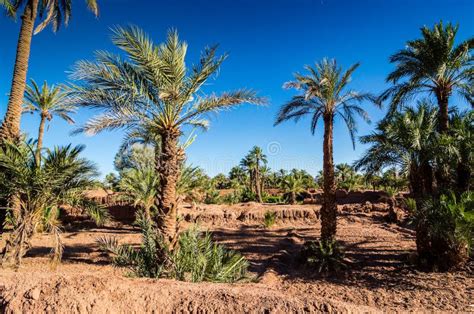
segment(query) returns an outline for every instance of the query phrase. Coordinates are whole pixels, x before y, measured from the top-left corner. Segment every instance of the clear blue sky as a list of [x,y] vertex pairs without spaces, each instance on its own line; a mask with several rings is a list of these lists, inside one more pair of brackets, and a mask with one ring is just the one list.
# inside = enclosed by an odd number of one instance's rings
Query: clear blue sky
[[[199,134],[197,140],[187,151],[189,163],[203,167],[210,175],[229,171],[254,144],[260,146],[267,152],[270,168],[303,168],[315,175],[322,166],[322,129],[314,136],[310,135],[308,119],[296,124],[290,122],[273,128],[274,118],[279,106],[291,97],[294,92],[281,89],[283,83],[291,79],[293,72],[301,70],[303,66],[326,57],[335,58],[345,67],[359,61],[361,66],[353,77],[352,88],[378,93],[385,88],[384,78],[392,67],[387,61],[390,54],[404,47],[405,41],[419,37],[419,28],[424,25],[431,25],[440,20],[460,23],[459,40],[474,35],[474,1],[470,0],[275,0],[186,0],[162,1],[140,0],[99,0],[101,12],[99,19],[95,19],[86,9],[82,0],[74,0],[73,15],[70,25],[54,35],[49,28],[33,38],[29,76],[38,82],[61,83],[67,81],[67,72],[76,60],[92,59],[94,50],[115,50],[109,39],[111,26],[133,24],[140,26],[157,42],[162,41],[169,27],[177,28],[181,36],[189,45],[188,63],[194,63],[204,46],[219,43],[222,52],[229,52],[231,57],[223,64],[219,77],[206,87],[207,91],[222,91],[244,87],[253,88],[271,99],[268,107],[245,106],[213,117],[210,131]],[[113,159],[122,139],[122,132],[108,132],[92,137],[68,135],[73,128],[57,118],[52,123],[45,137],[45,144],[49,146],[69,143],[86,145],[86,155],[98,164],[103,175],[113,170]],[[20,25],[2,16],[0,20],[2,43],[0,47],[0,117],[5,113],[17,40]],[[366,149],[359,143],[354,152],[344,125],[337,121],[335,132],[335,163],[352,162]],[[360,124],[359,135],[368,133],[384,113],[369,104],[365,105],[373,121],[372,125]],[[38,117],[27,115],[22,122],[22,129],[32,137],[36,137]],[[75,116],[78,123],[85,122],[92,113],[81,111]]]

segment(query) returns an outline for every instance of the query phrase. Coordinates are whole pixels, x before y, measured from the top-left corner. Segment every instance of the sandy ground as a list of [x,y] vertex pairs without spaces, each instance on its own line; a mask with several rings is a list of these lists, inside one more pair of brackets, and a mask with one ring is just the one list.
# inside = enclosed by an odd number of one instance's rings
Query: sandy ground
[[[217,240],[243,253],[250,261],[251,281],[236,284],[190,283],[162,279],[158,280],[127,277],[125,271],[111,266],[106,256],[98,250],[96,239],[101,236],[116,236],[122,243],[139,243],[140,235],[132,226],[115,223],[103,228],[91,228],[84,224],[67,227],[64,233],[65,252],[62,264],[53,269],[48,259],[50,239],[42,235],[35,238],[33,246],[20,270],[0,269],[0,312],[102,313],[185,312],[241,312],[264,313],[313,312],[398,312],[411,311],[474,312],[474,275],[468,270],[451,273],[421,273],[408,266],[407,261],[415,248],[413,231],[406,227],[385,223],[382,212],[340,214],[338,238],[345,244],[347,257],[352,263],[349,270],[339,275],[323,278],[314,275],[314,271],[296,266],[293,258],[305,240],[316,239],[319,233],[318,206],[285,206],[247,204],[230,206],[217,205],[181,210],[187,221],[199,220],[202,228],[211,230]],[[278,223],[269,229],[262,228],[261,220],[266,210],[277,211]]]

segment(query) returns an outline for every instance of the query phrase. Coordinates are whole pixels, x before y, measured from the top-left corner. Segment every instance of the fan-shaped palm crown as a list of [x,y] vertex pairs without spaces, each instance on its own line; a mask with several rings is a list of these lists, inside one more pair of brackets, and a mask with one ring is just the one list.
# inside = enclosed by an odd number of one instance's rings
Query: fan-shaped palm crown
[[398,108],[418,94],[427,93],[434,95],[438,101],[440,124],[440,131],[448,130],[448,101],[453,92],[459,92],[470,104],[474,106],[474,69],[473,65],[474,59],[470,53],[474,46],[474,37],[455,45],[455,41],[458,27],[451,24],[444,26],[441,21],[431,29],[425,26],[421,30],[422,38],[406,42],[406,47],[390,57],[390,62],[396,65],[395,70],[388,75],[387,81],[394,84],[379,97],[380,102],[391,98],[389,114],[394,112]]

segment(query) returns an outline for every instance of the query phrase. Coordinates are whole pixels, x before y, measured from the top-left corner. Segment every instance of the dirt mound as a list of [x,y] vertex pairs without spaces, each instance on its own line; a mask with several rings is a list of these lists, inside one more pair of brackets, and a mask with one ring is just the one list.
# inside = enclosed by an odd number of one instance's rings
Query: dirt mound
[[[0,311],[7,313],[37,313],[41,312],[74,313],[140,313],[157,311],[171,313],[203,313],[207,312],[220,313],[245,312],[273,313],[306,312],[353,312],[356,307],[340,302],[320,299],[314,296],[290,296],[262,284],[239,284],[233,285],[200,283],[196,284],[186,283],[167,280],[133,279],[114,276],[97,276],[93,274],[81,275],[62,275],[46,276],[35,273],[33,277],[27,274],[18,274],[11,280],[0,285]],[[368,307],[356,308],[365,312],[376,312]]]
[[310,205],[301,205],[297,206],[285,205],[278,205],[260,204],[252,202],[234,205],[201,205],[195,208],[187,207],[180,209],[180,213],[186,222],[201,223],[201,222],[214,224],[227,223],[263,223],[266,211],[275,213],[276,221],[280,223],[298,222],[303,223],[315,223],[319,218],[319,210],[320,206]]

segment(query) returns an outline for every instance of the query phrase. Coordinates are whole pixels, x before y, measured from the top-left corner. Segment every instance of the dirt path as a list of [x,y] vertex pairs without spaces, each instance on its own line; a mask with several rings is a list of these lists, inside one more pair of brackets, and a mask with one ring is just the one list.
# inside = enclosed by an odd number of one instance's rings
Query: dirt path
[[[20,271],[0,269],[0,309],[7,312],[52,312],[109,313],[150,312],[157,309],[161,312],[259,312],[279,313],[328,311],[333,312],[429,311],[464,312],[474,311],[474,279],[471,273],[465,272],[432,274],[414,271],[406,265],[407,256],[414,251],[414,234],[410,229],[384,223],[381,213],[359,213],[340,216],[339,221],[338,238],[345,243],[347,258],[353,262],[350,271],[337,277],[323,278],[311,277],[311,271],[295,267],[291,260],[305,239],[315,239],[319,233],[319,223],[316,217],[305,217],[304,213],[295,215],[302,218],[280,219],[271,229],[265,229],[259,224],[245,219],[237,220],[239,214],[234,210],[233,218],[203,219],[201,227],[212,229],[215,239],[240,251],[249,259],[254,280],[250,283],[229,284],[191,283],[163,280],[129,278],[124,275],[124,271],[110,266],[106,257],[97,249],[96,239],[102,235],[116,236],[123,243],[139,243],[140,237],[136,229],[129,226],[113,226],[102,228],[73,229],[64,233],[65,251],[63,264],[52,270],[47,257],[50,240],[44,236],[38,236]],[[232,209],[214,206],[208,210],[213,215],[224,218],[223,210],[227,212]],[[246,211],[263,212],[269,208],[261,206]],[[314,212],[314,208],[304,207],[301,212]],[[202,210],[201,216],[207,216],[206,210]],[[301,210],[295,206],[290,212]]]

